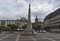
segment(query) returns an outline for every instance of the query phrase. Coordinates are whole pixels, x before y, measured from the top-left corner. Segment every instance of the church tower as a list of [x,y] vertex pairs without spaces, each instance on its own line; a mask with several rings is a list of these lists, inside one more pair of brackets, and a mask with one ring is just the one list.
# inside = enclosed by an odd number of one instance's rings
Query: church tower
[[35,22],[36,23],[38,23],[38,19],[36,15]]

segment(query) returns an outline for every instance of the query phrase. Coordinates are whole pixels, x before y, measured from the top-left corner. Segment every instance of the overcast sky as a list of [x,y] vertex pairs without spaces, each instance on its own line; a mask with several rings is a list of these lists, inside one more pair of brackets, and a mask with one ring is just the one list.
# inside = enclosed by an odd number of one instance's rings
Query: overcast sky
[[45,16],[59,8],[60,8],[60,0],[0,0],[0,20],[14,20],[18,18],[18,19],[22,17],[26,17],[27,19],[28,11],[28,7],[30,2],[31,4],[31,11],[32,17],[32,21],[33,23],[36,16],[37,16],[40,21],[42,20],[43,21],[45,17]]

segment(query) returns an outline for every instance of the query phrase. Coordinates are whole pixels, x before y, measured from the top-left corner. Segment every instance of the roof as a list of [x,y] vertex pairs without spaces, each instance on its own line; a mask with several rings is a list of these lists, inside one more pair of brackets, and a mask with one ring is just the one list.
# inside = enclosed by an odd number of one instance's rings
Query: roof
[[60,8],[56,10],[45,17],[44,21],[52,18],[53,17],[54,17],[60,14]]

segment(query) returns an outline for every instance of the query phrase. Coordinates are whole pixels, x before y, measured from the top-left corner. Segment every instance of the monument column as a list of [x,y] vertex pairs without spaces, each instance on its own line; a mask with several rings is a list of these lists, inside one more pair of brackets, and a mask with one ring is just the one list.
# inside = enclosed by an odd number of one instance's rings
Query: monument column
[[28,17],[27,28],[26,30],[30,30],[31,32],[32,28],[31,17],[31,5],[29,3],[28,15]]
[[27,27],[25,31],[26,31],[30,34],[32,34],[33,30],[32,28],[31,17],[31,4],[29,4],[28,14],[28,18]]
[[29,3],[28,15],[27,27],[23,33],[25,35],[33,35],[34,33],[32,28],[31,17],[31,5]]

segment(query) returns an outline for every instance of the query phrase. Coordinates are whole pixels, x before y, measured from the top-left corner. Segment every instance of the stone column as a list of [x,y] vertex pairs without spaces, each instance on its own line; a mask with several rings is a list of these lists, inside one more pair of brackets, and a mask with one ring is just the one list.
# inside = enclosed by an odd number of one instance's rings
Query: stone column
[[28,14],[28,18],[27,27],[25,31],[23,32],[25,36],[26,35],[33,35],[34,33],[32,28],[31,17],[31,5],[29,4]]
[[29,4],[28,16],[27,28],[26,30],[31,31],[32,29],[31,17],[31,7],[30,9],[31,5]]

